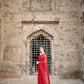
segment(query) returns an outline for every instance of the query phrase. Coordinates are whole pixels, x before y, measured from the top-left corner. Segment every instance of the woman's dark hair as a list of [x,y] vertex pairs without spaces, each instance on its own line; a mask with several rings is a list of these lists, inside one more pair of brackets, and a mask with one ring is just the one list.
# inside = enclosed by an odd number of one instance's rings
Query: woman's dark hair
[[46,49],[44,45],[39,46],[43,48],[45,53],[46,53]]

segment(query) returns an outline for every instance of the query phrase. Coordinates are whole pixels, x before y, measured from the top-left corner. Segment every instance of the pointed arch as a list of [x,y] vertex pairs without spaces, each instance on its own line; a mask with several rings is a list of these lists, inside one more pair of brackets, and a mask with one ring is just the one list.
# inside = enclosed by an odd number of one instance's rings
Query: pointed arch
[[[29,35],[28,35],[27,39],[28,41],[29,37],[35,37],[39,35],[44,35],[46,37],[50,37],[53,38],[53,36],[44,30],[40,29],[34,32]],[[48,38],[48,39],[49,39],[50,38]]]

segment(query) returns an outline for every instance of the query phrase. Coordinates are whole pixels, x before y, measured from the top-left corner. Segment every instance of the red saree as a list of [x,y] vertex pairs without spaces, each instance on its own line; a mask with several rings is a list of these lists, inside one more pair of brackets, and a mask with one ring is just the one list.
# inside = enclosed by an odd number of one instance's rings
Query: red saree
[[39,58],[38,69],[38,84],[50,84],[49,72],[48,67],[47,54],[45,53],[40,55],[39,54],[38,60]]

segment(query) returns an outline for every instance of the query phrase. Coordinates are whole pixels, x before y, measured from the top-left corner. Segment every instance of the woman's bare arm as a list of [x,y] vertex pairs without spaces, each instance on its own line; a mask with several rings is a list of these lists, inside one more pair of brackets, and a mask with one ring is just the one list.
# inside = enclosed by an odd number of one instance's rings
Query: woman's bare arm
[[38,65],[39,61],[37,61],[37,63]]

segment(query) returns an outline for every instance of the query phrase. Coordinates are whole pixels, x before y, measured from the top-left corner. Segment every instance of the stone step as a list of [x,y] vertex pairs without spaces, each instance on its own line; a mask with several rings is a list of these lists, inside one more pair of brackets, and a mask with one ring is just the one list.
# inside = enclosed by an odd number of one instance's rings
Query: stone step
[[[20,78],[10,78],[2,79],[0,80],[0,84],[37,84],[37,77],[22,77]],[[50,76],[50,80],[51,84],[84,84],[84,82],[82,80],[78,79],[62,79],[51,77]]]

